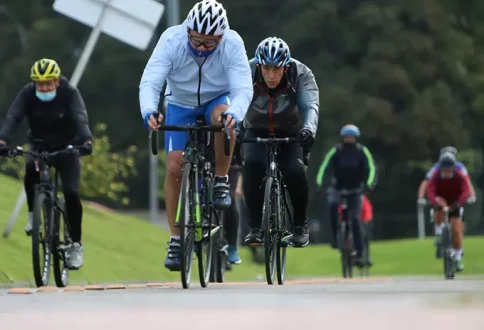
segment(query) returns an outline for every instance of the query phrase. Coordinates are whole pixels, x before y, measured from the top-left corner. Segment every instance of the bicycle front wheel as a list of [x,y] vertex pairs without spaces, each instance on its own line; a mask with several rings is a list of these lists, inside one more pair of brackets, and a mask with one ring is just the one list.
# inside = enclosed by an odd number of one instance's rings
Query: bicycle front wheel
[[32,228],[32,258],[34,277],[37,287],[47,286],[49,282],[51,259],[51,241],[52,237],[51,233],[53,224],[52,217],[53,216],[52,212],[50,196],[45,191],[37,191],[34,201],[33,219]]
[[265,266],[267,283],[271,286],[274,282],[274,278],[277,259],[277,250],[279,237],[278,233],[274,228],[274,220],[272,215],[275,210],[274,202],[276,197],[273,193],[273,178],[269,177],[266,182],[265,187],[265,195],[264,199],[262,220],[264,228],[264,241],[263,241],[265,253]]
[[210,205],[208,205],[206,213],[208,214],[203,214],[204,219],[202,225],[202,239],[197,242],[197,251],[198,267],[200,283],[202,287],[207,287],[208,283],[210,279],[212,268],[211,266],[212,262],[213,247],[212,238],[212,224],[214,221],[214,211]]
[[195,247],[195,228],[193,216],[193,203],[191,187],[192,185],[192,163],[186,163],[183,172],[177,216],[177,222],[179,225],[180,230],[181,272],[181,279],[183,288],[188,289],[190,285],[193,260],[193,255]]

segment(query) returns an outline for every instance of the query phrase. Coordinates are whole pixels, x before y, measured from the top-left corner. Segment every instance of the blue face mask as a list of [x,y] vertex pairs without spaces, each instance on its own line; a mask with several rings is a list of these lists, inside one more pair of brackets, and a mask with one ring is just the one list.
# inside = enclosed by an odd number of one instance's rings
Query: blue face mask
[[36,95],[38,99],[44,102],[48,102],[53,100],[56,96],[56,89],[52,90],[54,91],[46,92],[41,92],[36,90]]
[[192,46],[190,42],[188,40],[188,45],[189,49],[194,56],[198,57],[205,58],[212,54],[216,49],[216,46],[214,49],[207,51],[200,51],[193,47]]

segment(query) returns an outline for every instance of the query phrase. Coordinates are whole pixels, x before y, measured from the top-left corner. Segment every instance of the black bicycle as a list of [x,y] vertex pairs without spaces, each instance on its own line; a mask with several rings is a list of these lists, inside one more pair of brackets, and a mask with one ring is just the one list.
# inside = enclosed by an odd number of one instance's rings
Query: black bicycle
[[353,278],[353,270],[354,260],[356,253],[353,238],[353,228],[352,224],[353,210],[348,210],[347,197],[351,195],[360,195],[363,191],[362,187],[349,190],[343,189],[338,191],[341,201],[342,213],[342,217],[339,223],[337,237],[338,247],[341,253],[342,270],[344,278]]
[[[180,228],[180,248],[182,252],[181,261],[181,280],[183,288],[188,289],[190,285],[193,260],[193,254],[195,251],[198,261],[198,268],[201,287],[207,287],[210,278],[213,248],[212,239],[222,228],[218,213],[215,209],[212,202],[212,188],[214,177],[211,161],[205,157],[205,149],[208,144],[208,132],[214,132],[225,131],[225,140],[224,151],[226,155],[230,155],[230,132],[225,127],[226,116],[222,115],[222,126],[206,125],[203,117],[199,117],[194,125],[183,126],[161,125],[159,130],[176,131],[187,131],[190,135],[184,153],[183,172],[175,226]],[[157,131],[150,130],[151,151],[154,156],[159,151]],[[158,120],[159,113],[155,113],[154,117]]]
[[277,281],[279,285],[283,285],[285,280],[286,260],[286,249],[290,244],[290,240],[293,230],[293,223],[290,212],[287,193],[282,174],[279,168],[277,160],[278,148],[278,144],[283,143],[295,143],[300,141],[296,138],[277,138],[273,135],[267,138],[244,138],[242,143],[264,143],[269,145],[268,164],[266,175],[264,179],[265,183],[265,188],[263,210],[262,221],[264,236],[263,242],[265,254],[265,267],[267,283],[271,286],[274,282],[274,276],[277,271]]
[[47,286],[49,282],[51,263],[51,256],[52,256],[54,276],[55,282],[58,287],[65,287],[68,282],[69,269],[66,264],[66,249],[72,242],[69,233],[70,232],[65,209],[65,203],[64,199],[58,197],[58,189],[59,173],[55,169],[54,179],[53,183],[50,173],[53,158],[59,155],[73,153],[78,154],[86,146],[74,146],[70,145],[65,149],[53,152],[44,152],[26,151],[22,147],[18,147],[9,151],[8,156],[14,156],[29,155],[33,156],[36,170],[40,175],[40,183],[35,186],[35,192],[33,213],[32,230],[31,236],[32,240],[32,258],[34,277],[37,287]]

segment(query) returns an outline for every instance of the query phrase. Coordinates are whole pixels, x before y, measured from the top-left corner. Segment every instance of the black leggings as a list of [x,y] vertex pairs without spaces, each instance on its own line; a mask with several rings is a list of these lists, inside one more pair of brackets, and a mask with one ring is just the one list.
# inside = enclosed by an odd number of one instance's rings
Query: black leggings
[[[62,188],[65,200],[67,217],[70,227],[70,235],[73,242],[80,242],[82,234],[81,225],[83,212],[79,194],[80,182],[80,174],[81,166],[78,156],[69,154],[56,156],[53,160],[53,166],[58,170],[62,184]],[[27,198],[28,209],[30,213],[33,211],[34,195],[34,185],[40,183],[40,176],[36,169],[33,157],[28,154],[26,161],[26,168],[24,180],[24,186]]]
[[228,175],[229,177],[230,189],[230,193],[232,201],[231,205],[224,213],[224,222],[225,234],[227,239],[227,243],[234,246],[237,245],[238,232],[239,222],[239,216],[236,204],[235,196],[235,192],[238,182],[239,172],[237,171],[230,170]]
[[[306,168],[303,162],[303,148],[298,144],[293,143],[289,144],[279,144],[278,159],[278,165],[281,171],[292,202],[294,213],[294,225],[301,226],[307,222],[308,184],[306,176]],[[260,228],[262,216],[262,212],[264,197],[264,188],[263,181],[266,171],[268,159],[268,147],[262,143],[245,143],[243,147],[245,160],[243,174],[243,187],[245,199],[250,213],[250,221],[249,226],[252,228]],[[246,137],[251,137],[258,136],[248,130],[245,134]]]

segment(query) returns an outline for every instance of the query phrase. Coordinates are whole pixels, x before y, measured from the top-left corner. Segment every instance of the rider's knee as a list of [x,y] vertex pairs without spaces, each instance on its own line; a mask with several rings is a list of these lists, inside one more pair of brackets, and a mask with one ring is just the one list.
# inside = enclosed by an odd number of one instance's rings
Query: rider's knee
[[180,178],[182,174],[182,169],[181,165],[183,161],[183,159],[182,152],[172,152],[168,154],[166,165],[167,177],[167,178],[171,178],[176,179]]
[[214,108],[211,113],[211,119],[212,123],[216,123],[219,115],[228,110],[229,106],[226,104],[220,104],[215,107]]

